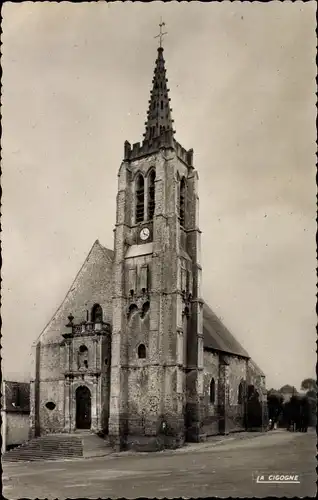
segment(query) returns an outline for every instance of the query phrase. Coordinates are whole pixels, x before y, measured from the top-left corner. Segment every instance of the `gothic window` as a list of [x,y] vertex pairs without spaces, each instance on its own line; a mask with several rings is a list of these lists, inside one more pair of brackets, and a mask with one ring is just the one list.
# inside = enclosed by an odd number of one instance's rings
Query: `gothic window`
[[102,308],[99,304],[95,304],[92,309],[91,317],[91,321],[94,323],[101,323],[103,320],[103,313]]
[[180,192],[179,211],[180,223],[183,227],[184,226],[185,220],[185,191],[186,187],[185,180],[183,177],[180,183]]
[[136,304],[131,304],[129,307],[127,317],[128,315],[128,319],[130,319],[134,313],[138,311],[138,308]]
[[251,399],[253,396],[255,392],[255,390],[254,385],[248,385],[247,396],[248,399]]
[[163,101],[161,99],[161,110],[163,110]]
[[148,178],[148,216],[149,220],[153,219],[155,208],[155,179],[156,175],[155,170],[151,170],[151,171]]
[[146,357],[146,348],[144,344],[140,344],[138,347],[138,358],[141,359],[145,359]]
[[149,301],[148,301],[143,304],[141,313],[141,317],[144,318],[147,313],[148,312],[150,308],[150,304]]
[[241,381],[239,385],[238,392],[238,404],[242,404],[244,399],[244,390],[243,381]]
[[214,404],[215,402],[215,382],[213,377],[210,384],[210,403]]
[[136,181],[136,223],[141,222],[144,220],[144,180],[143,175],[139,174]]
[[78,367],[79,369],[83,368],[87,369],[88,367],[88,350],[86,346],[85,345],[81,345],[79,348],[78,355]]

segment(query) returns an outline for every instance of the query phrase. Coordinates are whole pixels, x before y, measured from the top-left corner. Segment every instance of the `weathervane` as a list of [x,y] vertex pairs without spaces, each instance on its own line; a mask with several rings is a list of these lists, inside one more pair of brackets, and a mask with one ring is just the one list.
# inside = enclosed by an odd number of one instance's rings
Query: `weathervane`
[[156,36],[153,38],[159,38],[159,46],[161,49],[162,45],[162,40],[163,36],[167,34],[167,32],[162,33],[162,29],[165,25],[166,24],[162,21],[162,17],[161,20],[161,21],[159,25],[160,29],[160,33]]

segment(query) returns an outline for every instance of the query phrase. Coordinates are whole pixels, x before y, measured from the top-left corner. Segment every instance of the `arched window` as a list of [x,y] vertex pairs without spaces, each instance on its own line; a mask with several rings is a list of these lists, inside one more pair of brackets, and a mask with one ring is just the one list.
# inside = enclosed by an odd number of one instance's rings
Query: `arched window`
[[146,357],[146,348],[144,344],[140,344],[138,347],[138,357],[141,359],[145,359]]
[[252,398],[255,392],[255,388],[254,385],[248,385],[247,394],[247,396],[248,400]]
[[148,301],[143,304],[141,313],[141,317],[144,318],[148,311],[149,311],[150,305],[149,301]]
[[136,181],[136,223],[141,222],[144,220],[144,180],[143,175],[139,174]]
[[151,170],[151,171],[148,178],[148,216],[149,220],[152,220],[154,215],[155,207],[155,179],[156,175],[155,170]]
[[188,318],[190,314],[190,311],[188,307],[187,306],[184,308],[183,315]]
[[128,312],[127,314],[129,320],[132,316],[132,315],[138,311],[138,308],[136,304],[131,304],[129,307]]
[[242,404],[243,403],[245,394],[244,393],[244,384],[242,380],[239,385],[238,392],[238,404]]
[[88,367],[88,350],[86,346],[85,345],[81,345],[79,348],[78,355],[78,367],[79,369],[83,368],[87,369]]
[[180,223],[183,227],[185,223],[185,193],[186,187],[185,180],[183,177],[180,183],[180,192],[179,211]]
[[213,377],[210,384],[210,403],[214,404],[215,402],[215,382]]
[[94,323],[101,323],[103,320],[103,312],[102,308],[99,304],[95,304],[92,309],[91,316],[91,321]]

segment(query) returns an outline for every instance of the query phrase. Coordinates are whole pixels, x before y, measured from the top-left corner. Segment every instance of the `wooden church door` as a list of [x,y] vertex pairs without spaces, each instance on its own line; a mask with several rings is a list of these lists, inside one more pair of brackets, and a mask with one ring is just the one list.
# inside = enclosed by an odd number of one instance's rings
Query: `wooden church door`
[[90,429],[91,425],[91,394],[89,389],[84,386],[79,386],[76,391],[76,429]]

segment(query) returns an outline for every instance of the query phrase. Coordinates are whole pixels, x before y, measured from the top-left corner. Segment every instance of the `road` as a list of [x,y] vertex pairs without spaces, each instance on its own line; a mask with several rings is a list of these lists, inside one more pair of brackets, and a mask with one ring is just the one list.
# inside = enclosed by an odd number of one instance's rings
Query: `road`
[[[226,497],[293,497],[316,496],[316,458],[316,433],[312,431],[306,434],[283,431],[274,431],[263,435],[250,437],[237,435],[217,442],[189,445],[186,449],[143,454],[124,453],[105,457],[67,461],[3,464],[3,493],[6,499],[33,498],[63,499],[70,498],[133,498],[144,497],[148,498],[203,497],[215,496]],[[279,474],[299,474],[300,484],[258,484],[255,480],[255,476],[266,473]]]

